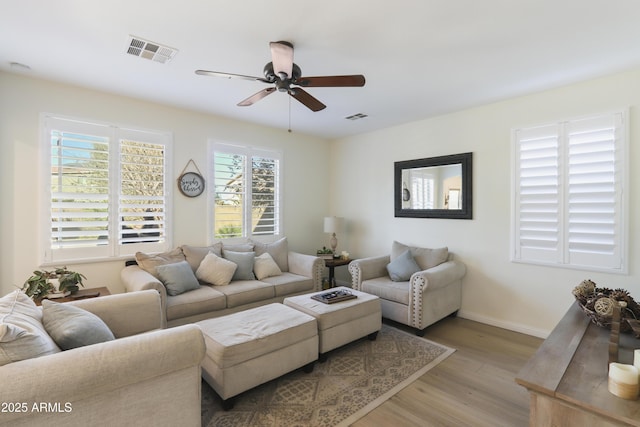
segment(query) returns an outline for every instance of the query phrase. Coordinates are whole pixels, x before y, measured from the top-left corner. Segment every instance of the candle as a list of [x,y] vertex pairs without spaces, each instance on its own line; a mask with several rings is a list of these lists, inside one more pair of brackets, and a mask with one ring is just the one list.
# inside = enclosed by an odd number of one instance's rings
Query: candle
[[640,349],[636,349],[635,351],[634,349],[634,365],[640,372]]
[[633,400],[637,399],[639,391],[639,378],[638,369],[636,366],[617,363],[609,363],[609,374],[608,389],[612,394],[625,399]]

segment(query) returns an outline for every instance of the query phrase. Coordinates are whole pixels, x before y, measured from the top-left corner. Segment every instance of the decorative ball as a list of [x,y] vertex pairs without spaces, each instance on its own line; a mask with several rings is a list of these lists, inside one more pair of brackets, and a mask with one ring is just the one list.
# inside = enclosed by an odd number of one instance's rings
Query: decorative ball
[[612,316],[613,314],[614,306],[616,303],[614,300],[608,297],[602,297],[595,301],[594,308],[596,313],[602,316]]

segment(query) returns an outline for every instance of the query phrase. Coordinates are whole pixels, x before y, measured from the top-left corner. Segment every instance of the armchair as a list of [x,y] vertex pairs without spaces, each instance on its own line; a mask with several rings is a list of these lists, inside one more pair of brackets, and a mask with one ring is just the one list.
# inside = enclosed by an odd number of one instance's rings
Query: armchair
[[[418,336],[423,336],[426,327],[449,315],[455,315],[461,306],[461,290],[462,278],[466,272],[465,264],[453,259],[447,248],[429,249],[410,247],[394,242],[391,255],[378,256],[355,260],[348,266],[352,277],[352,287],[357,290],[378,296],[381,300],[382,316],[414,328]],[[420,270],[415,272],[405,281],[393,281],[386,267],[403,252],[408,250],[412,254]]]

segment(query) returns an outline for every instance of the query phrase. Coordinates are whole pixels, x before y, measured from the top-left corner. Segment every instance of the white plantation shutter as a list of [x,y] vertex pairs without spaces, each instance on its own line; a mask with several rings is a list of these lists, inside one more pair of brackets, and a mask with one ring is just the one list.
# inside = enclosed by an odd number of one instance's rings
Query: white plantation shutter
[[279,235],[281,226],[280,166],[280,153],[268,150],[217,143],[212,143],[212,169],[213,192],[212,209],[213,238],[220,239],[237,237],[270,236]]
[[47,237],[44,249],[44,263],[105,258],[134,254],[138,249],[152,252],[166,250],[168,246],[167,237],[167,163],[170,134],[123,129],[116,126],[54,117],[44,117],[43,126],[47,142],[44,159],[50,172],[46,177],[49,193],[46,223]]
[[515,153],[514,182],[514,252],[513,259],[517,261],[559,265],[581,268],[619,272],[625,272],[624,210],[623,185],[626,180],[624,158],[626,144],[622,113],[616,113],[533,128],[519,129],[514,132]]

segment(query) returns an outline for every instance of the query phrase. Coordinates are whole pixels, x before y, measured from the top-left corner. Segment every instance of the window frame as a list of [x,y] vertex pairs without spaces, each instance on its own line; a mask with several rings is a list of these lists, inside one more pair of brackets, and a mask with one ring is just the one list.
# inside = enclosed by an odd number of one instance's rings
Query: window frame
[[[532,126],[522,126],[511,130],[511,150],[512,154],[511,165],[512,172],[511,185],[511,242],[510,261],[517,263],[539,265],[571,269],[619,274],[628,274],[629,166],[628,152],[629,140],[628,108],[605,113],[594,114]],[[613,182],[615,193],[614,203],[618,208],[610,215],[619,221],[613,227],[617,229],[615,247],[619,254],[615,260],[618,266],[596,265],[572,262],[571,258],[569,230],[570,223],[569,210],[570,198],[580,194],[569,190],[570,161],[569,150],[570,146],[568,129],[573,125],[590,120],[595,121],[610,119],[614,124],[614,174],[616,178]],[[558,227],[558,255],[546,260],[523,257],[519,243],[520,231],[518,218],[520,202],[520,194],[519,190],[520,180],[519,145],[518,132],[555,127],[557,128],[558,145],[557,149],[558,193],[558,211],[557,215]]]
[[[282,183],[284,156],[281,150],[251,145],[210,140],[208,147],[208,179],[210,183],[207,187],[207,219],[208,229],[207,236],[209,245],[219,241],[236,241],[250,239],[261,241],[266,241],[281,237],[283,233],[283,188]],[[275,201],[277,218],[274,224],[276,229],[274,234],[252,234],[252,227],[243,226],[242,236],[222,238],[216,236],[215,221],[215,200],[216,193],[215,176],[216,172],[215,157],[216,152],[246,156],[244,176],[251,176],[252,162],[254,157],[268,158],[278,161],[278,172],[275,178],[276,182]],[[251,182],[243,181],[244,195],[242,216],[244,224],[251,224],[252,190]]]
[[[172,164],[173,134],[169,132],[119,124],[111,122],[46,113],[40,113],[40,120],[40,173],[41,192],[39,204],[41,208],[40,221],[40,232],[41,240],[40,261],[43,266],[70,263],[82,263],[108,261],[129,258],[139,251],[152,252],[163,252],[172,247],[172,225],[173,171]],[[108,222],[108,244],[60,249],[52,247],[52,195],[51,166],[52,154],[51,139],[53,130],[64,132],[75,132],[81,134],[106,136],[108,140],[109,165],[108,200],[109,215]],[[164,145],[164,157],[163,185],[164,193],[164,237],[157,242],[120,243],[121,232],[120,228],[121,200],[128,197],[122,194],[121,175],[121,143],[124,140]]]

